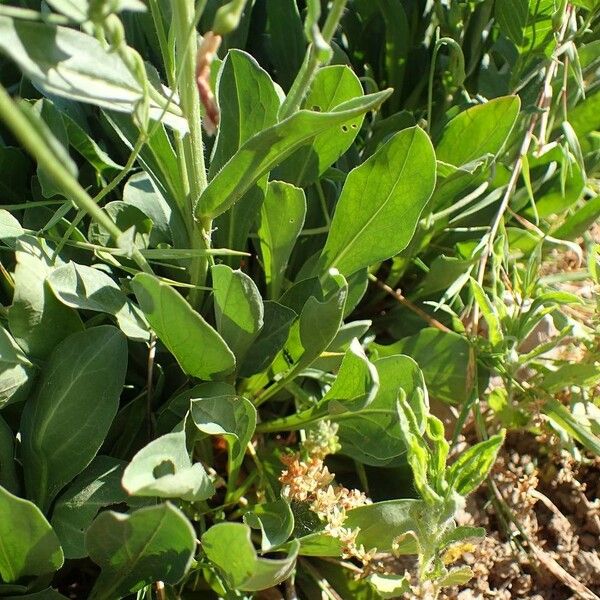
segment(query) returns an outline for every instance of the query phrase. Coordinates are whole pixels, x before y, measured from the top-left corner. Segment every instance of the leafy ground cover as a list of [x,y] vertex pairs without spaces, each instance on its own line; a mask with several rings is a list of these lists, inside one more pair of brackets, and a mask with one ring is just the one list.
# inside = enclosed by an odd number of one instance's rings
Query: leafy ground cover
[[474,598],[597,599],[600,592],[600,347],[598,342],[600,115],[600,6],[596,0],[172,0],[26,0],[0,4],[0,597],[14,599],[225,598],[283,599]]

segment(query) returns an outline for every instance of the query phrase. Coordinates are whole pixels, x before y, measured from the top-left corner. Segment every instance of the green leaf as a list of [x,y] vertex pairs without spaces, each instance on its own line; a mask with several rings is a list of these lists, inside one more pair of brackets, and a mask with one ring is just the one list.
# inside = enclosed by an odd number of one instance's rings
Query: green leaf
[[16,240],[23,235],[25,232],[19,221],[9,212],[3,209],[0,209],[0,239],[8,246],[14,249],[16,246]]
[[272,366],[273,372],[281,374],[281,378],[287,379],[307,367],[325,351],[336,335],[342,322],[348,287],[346,281],[343,276],[329,273],[327,283],[328,292],[322,294],[323,300],[319,300],[316,296],[310,296],[304,305],[298,318],[292,325],[284,347],[275,359]]
[[600,381],[600,366],[590,363],[562,364],[557,370],[549,372],[544,378],[540,385],[550,393],[555,393],[567,387],[573,386],[577,386],[590,389]]
[[[221,114],[220,124],[209,168],[209,180],[213,178],[247,140],[264,129],[275,125],[281,100],[280,93],[269,76],[250,55],[240,50],[230,50],[225,59],[219,73],[217,88],[217,96]],[[242,201],[233,205],[227,213],[220,216],[216,223],[215,240],[216,244],[233,249],[245,249],[248,235],[264,197],[264,190],[268,179],[264,176],[248,189]]]
[[152,275],[139,273],[134,278],[131,284],[141,308],[158,337],[175,357],[186,374],[206,380],[220,378],[232,372],[235,367],[235,357],[222,338],[188,303],[178,292]]
[[[106,204],[104,208],[113,221],[124,234],[130,236],[135,247],[144,249],[148,247],[152,225],[152,221],[141,210],[134,206],[121,201],[114,201]],[[88,232],[88,237],[90,242],[103,246],[110,246],[112,239],[111,234],[96,222],[92,220]]]
[[277,123],[277,115],[281,101],[280,97],[270,76],[256,61],[250,54],[233,48],[227,54],[219,72],[217,87],[217,95],[219,107],[221,113],[219,129],[210,163],[209,180],[216,175],[246,141],[259,132]]
[[98,3],[93,3],[93,10],[90,6],[90,0],[47,0],[49,5],[55,10],[60,12],[74,21],[82,23],[89,19],[96,20],[104,18],[108,12],[119,12],[122,10],[129,10],[141,12],[146,10],[145,5],[139,0],[119,0],[108,2],[102,2],[97,6]]
[[439,546],[440,549],[444,549],[450,545],[469,539],[480,539],[485,538],[486,534],[485,528],[480,527],[462,526],[458,526],[446,533],[440,541]]
[[504,338],[500,318],[494,305],[485,292],[482,286],[472,276],[469,280],[473,296],[486,322],[488,329],[488,338],[493,347],[501,343]]
[[378,7],[382,15],[385,26],[385,44],[383,48],[384,52],[385,78],[386,84],[395,90],[387,106],[390,115],[400,111],[404,79],[410,45],[410,30],[406,12],[401,0],[377,0]]
[[[344,527],[350,529],[360,528],[356,541],[357,545],[363,545],[365,549],[377,548],[380,553],[391,553],[395,538],[405,533],[416,529],[414,518],[415,509],[427,510],[425,505],[421,500],[407,499],[400,499],[375,503],[350,510],[344,523]],[[300,554],[304,556],[340,556],[341,550],[340,541],[325,533],[317,532],[300,538],[301,547]],[[407,548],[407,553],[414,552],[414,548]]]
[[[87,103],[121,112],[132,113],[144,92],[142,85],[133,75],[117,52],[111,52],[95,38],[72,28],[57,26],[46,23],[0,16],[0,50],[14,61],[28,78],[47,95],[53,95]],[[176,109],[172,107],[167,110],[162,120],[182,131],[186,131],[187,123],[177,113]],[[150,116],[157,119],[164,110],[152,100],[150,104]]]
[[215,491],[214,487],[203,466],[199,462],[192,464],[186,445],[186,435],[184,430],[164,435],[150,442],[135,455],[123,473],[122,485],[129,494],[136,496],[145,496],[180,499],[190,502],[205,500],[213,495]]
[[14,338],[29,356],[45,360],[57,344],[69,335],[82,329],[82,324],[76,312],[62,304],[53,294],[45,278],[52,272],[54,265],[51,257],[52,251],[43,243],[28,237],[17,241],[16,250],[15,287],[12,305],[9,309],[9,328]]
[[29,496],[45,511],[59,491],[90,463],[102,444],[117,410],[127,368],[127,341],[119,330],[111,326],[99,326],[71,335],[58,345],[49,358],[34,396],[26,402],[21,422],[22,450],[26,486]]
[[95,38],[73,29],[32,21],[11,19],[0,15],[0,50],[14,60],[29,79],[46,93],[94,104],[115,110],[129,112],[142,97],[142,88],[116,52],[108,52]]
[[182,392],[177,394],[166,403],[161,409],[159,413],[157,425],[157,431],[162,434],[170,432],[180,425],[182,421],[186,416],[190,408],[191,399],[218,396],[224,396],[235,395],[235,388],[231,384],[223,382],[204,382]]
[[384,91],[352,100],[341,105],[331,112],[323,113],[301,110],[283,121],[255,135],[247,141],[225,165],[209,184],[200,198],[195,208],[196,218],[213,218],[223,213],[238,201],[250,188],[258,180],[303,144],[311,142],[318,134],[335,127],[339,127],[349,120],[376,108],[389,96],[389,91]]
[[247,354],[243,363],[240,368],[240,374],[245,377],[261,372],[269,366],[283,347],[288,338],[291,326],[297,316],[293,310],[276,302],[266,301],[264,305],[264,324],[252,346],[252,352]]
[[282,498],[275,501],[255,505],[252,510],[245,513],[243,519],[245,523],[254,529],[260,529],[262,534],[261,551],[266,552],[285,543],[293,532],[294,526],[294,519],[292,511],[288,502]]
[[272,180],[268,185],[266,194],[261,209],[257,233],[259,238],[260,249],[269,297],[274,299],[279,297],[290,257],[299,234],[303,227],[306,214],[306,199],[303,191],[287,183]]
[[381,599],[385,599],[398,598],[411,591],[409,580],[405,576],[391,575],[374,573],[365,578],[376,591]]
[[58,299],[68,306],[82,310],[88,310],[107,313],[115,316],[121,330],[130,338],[137,341],[145,341],[149,340],[148,325],[139,308],[123,293],[119,287],[106,273],[94,268],[71,262],[54,270],[47,279],[49,285]]
[[349,173],[336,208],[327,239],[320,261],[320,272],[335,266],[345,277],[351,275],[360,269],[389,258],[404,249],[412,238],[422,211],[430,197],[435,184],[435,157],[429,137],[420,128],[415,127],[401,131],[394,136],[361,165]]
[[61,567],[64,561],[63,554],[58,538],[50,525],[37,506],[27,500],[15,496],[0,486],[0,576],[4,582],[9,583],[17,581],[21,578],[45,575],[52,573]]
[[219,435],[225,438],[229,446],[230,462],[231,468],[236,469],[241,465],[245,454],[247,445],[251,440],[256,426],[257,414],[256,409],[246,398],[235,396],[218,396],[192,399],[190,413],[192,419],[197,428],[202,432],[209,435]]
[[338,433],[343,453],[365,464],[376,466],[390,466],[404,464],[404,456],[406,448],[401,430],[397,408],[397,400],[400,389],[404,392],[419,420],[419,425],[423,430],[425,415],[422,406],[426,394],[422,374],[416,363],[407,356],[395,355],[377,360],[373,364],[378,372],[379,388],[375,397],[366,407],[358,411],[341,415],[335,419],[340,424]]
[[228,582],[233,588],[243,591],[257,591],[273,587],[288,578],[293,571],[300,544],[297,540],[292,540],[287,556],[283,559],[273,559],[258,557],[251,540],[251,528],[241,523],[228,522],[214,525],[201,537],[202,547],[210,561],[220,568]]
[[379,377],[376,367],[368,360],[360,343],[354,338],[345,353],[338,373],[334,382],[320,402],[327,403],[329,412],[335,414],[351,411],[359,411],[369,405],[376,396],[379,389]]
[[413,336],[408,337],[386,346],[375,344],[371,347],[382,357],[398,354],[405,354],[412,357],[419,365],[423,372],[428,389],[432,396],[443,401],[454,404],[461,404],[468,400],[470,391],[467,387],[467,379],[465,375],[469,370],[469,360],[470,350],[468,342],[460,334],[444,332],[434,328],[425,328]]
[[447,587],[459,585],[463,585],[470,581],[474,575],[473,571],[470,567],[466,566],[451,569],[450,571],[439,580],[439,586]]
[[466,496],[476,489],[486,478],[494,463],[498,452],[504,441],[505,434],[503,433],[492,436],[487,440],[480,442],[459,455],[455,462],[451,465],[448,471],[447,479],[449,486],[462,496]]
[[498,155],[512,131],[519,113],[520,105],[520,100],[518,96],[507,96],[492,100],[488,102],[474,106],[462,112],[452,119],[444,128],[439,141],[436,146],[436,155],[438,160],[457,166],[464,165],[486,155]]
[[0,327],[0,408],[4,407],[12,402],[18,402],[26,397],[34,377],[35,371],[34,367],[9,333],[2,327]]
[[83,558],[87,555],[85,547],[85,532],[100,510],[106,507],[123,503],[132,504],[121,485],[121,478],[126,462],[107,456],[97,456],[90,464],[65,490],[58,498],[53,509],[51,523],[59,538],[66,558],[70,559]]
[[267,42],[270,50],[269,55],[277,75],[277,79],[286,91],[290,88],[302,64],[306,47],[302,23],[296,0],[267,0],[266,16],[268,21],[269,36]]
[[238,363],[242,362],[263,325],[264,308],[261,296],[253,280],[243,272],[238,270],[234,271],[228,266],[222,264],[213,266],[211,270],[214,298],[215,319],[218,331],[234,354]]
[[88,530],[86,536],[86,545],[90,558],[102,568],[90,595],[90,600],[111,600],[124,597],[156,581],[161,581],[171,586],[182,579],[190,567],[195,551],[195,532],[191,524],[180,510],[168,503],[158,505],[140,509],[128,515],[108,511],[100,513]]
[[20,482],[17,473],[15,457],[15,448],[16,442],[14,433],[4,419],[0,415],[0,486],[4,487],[8,492],[18,494],[20,487]]
[[600,457],[600,438],[592,432],[590,425],[587,419],[583,420],[579,418],[554,398],[550,398],[544,403],[542,411],[551,423],[563,429],[571,436],[580,443],[588,450]]
[[502,32],[510,39],[518,45],[522,45],[524,29],[527,23],[529,12],[529,0],[503,0],[494,4],[494,16]]
[[[362,125],[364,118],[363,114],[349,120],[338,128],[319,134],[311,144],[306,144],[296,151],[277,168],[274,174],[275,178],[288,182],[298,187],[306,187],[316,182],[321,175],[347,151],[355,139]],[[328,112],[333,110],[342,103],[363,96],[363,89],[358,78],[350,68],[344,65],[331,65],[318,70],[306,98],[303,103],[303,108],[311,111]]]
[[551,234],[554,238],[569,240],[573,240],[582,235],[597,221],[600,219],[600,195],[596,195],[588,200],[580,207],[574,209],[573,214],[569,215],[560,225],[557,229],[553,230]]
[[131,176],[125,185],[123,192],[123,202],[133,206],[137,208],[152,221],[152,228],[150,232],[149,247],[155,247],[161,244],[173,245],[178,248],[185,248],[188,244],[188,237],[184,222],[178,210],[173,210],[158,190],[151,177],[144,171]]

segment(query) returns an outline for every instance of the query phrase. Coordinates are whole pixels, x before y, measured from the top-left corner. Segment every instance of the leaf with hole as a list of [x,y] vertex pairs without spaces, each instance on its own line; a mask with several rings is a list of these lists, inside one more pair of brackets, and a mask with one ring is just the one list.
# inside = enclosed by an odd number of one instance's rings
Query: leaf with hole
[[322,132],[341,125],[349,120],[376,108],[389,96],[390,91],[383,91],[343,103],[330,112],[323,113],[301,110],[283,121],[258,133],[245,142],[212,180],[204,191],[194,210],[196,218],[214,218],[226,211],[238,201],[260,178],[279,164],[296,149],[311,141]]
[[170,433],[153,440],[143,448],[133,457],[123,473],[122,485],[129,494],[136,496],[145,496],[180,499],[190,502],[205,500],[214,494],[215,489],[202,464],[198,462],[192,464],[186,444],[185,427],[181,431]]

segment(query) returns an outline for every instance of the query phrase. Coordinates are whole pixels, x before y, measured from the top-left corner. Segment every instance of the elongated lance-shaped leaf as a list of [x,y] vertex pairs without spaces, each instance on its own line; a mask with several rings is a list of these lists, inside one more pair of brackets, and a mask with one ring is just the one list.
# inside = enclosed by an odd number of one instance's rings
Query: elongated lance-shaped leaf
[[252,279],[240,270],[233,270],[225,264],[212,266],[211,271],[214,293],[215,316],[218,331],[236,357],[236,363],[241,363],[263,325],[264,309],[262,299],[258,290]]
[[392,90],[385,90],[380,92],[357,98],[339,105],[334,111],[323,113],[302,110],[279,123],[250,138],[226,164],[210,183],[200,198],[194,210],[196,218],[213,218],[223,213],[240,199],[255,182],[281,162],[295,150],[306,143],[310,143],[319,134],[331,128],[340,126],[349,120],[367,112],[378,108],[390,94]]
[[127,346],[125,337],[117,328],[110,326],[99,326],[71,335],[60,343],[51,354],[34,396],[27,401],[21,420],[22,450],[26,486],[29,496],[45,511],[57,493],[91,462],[103,442],[116,413],[127,367]]
[[281,289],[291,253],[304,223],[306,212],[306,199],[303,191],[285,182],[273,181],[268,183],[267,192],[261,210],[258,228],[259,243],[268,291],[271,298],[278,298]]
[[235,366],[235,357],[221,336],[189,304],[178,292],[152,275],[140,273],[131,282],[142,309],[158,337],[173,354],[185,373],[206,380],[222,377],[232,372]]
[[436,171],[434,150],[428,137],[418,126],[400,132],[393,137],[372,156],[348,175],[338,202],[326,243],[320,261],[320,272],[324,273],[329,268],[336,267],[346,278],[360,269],[391,257],[405,248],[411,240],[422,211],[431,195],[435,184]]

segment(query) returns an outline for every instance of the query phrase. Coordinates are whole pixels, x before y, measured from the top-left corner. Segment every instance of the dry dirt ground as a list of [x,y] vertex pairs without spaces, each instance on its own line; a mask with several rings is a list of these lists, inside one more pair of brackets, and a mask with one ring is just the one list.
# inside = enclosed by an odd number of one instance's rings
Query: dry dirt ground
[[[504,600],[565,600],[573,598],[593,598],[600,594],[600,458],[586,456],[582,462],[575,462],[570,454],[560,449],[552,438],[522,433],[513,433],[508,436],[505,446],[493,472],[493,478],[502,502],[490,502],[490,488],[483,487],[471,497],[460,519],[461,524],[484,526],[489,535],[472,554],[464,555],[464,561],[475,570],[475,578],[463,589],[449,590],[444,599],[471,600],[497,599]],[[510,522],[511,513],[521,525],[522,533]]]

